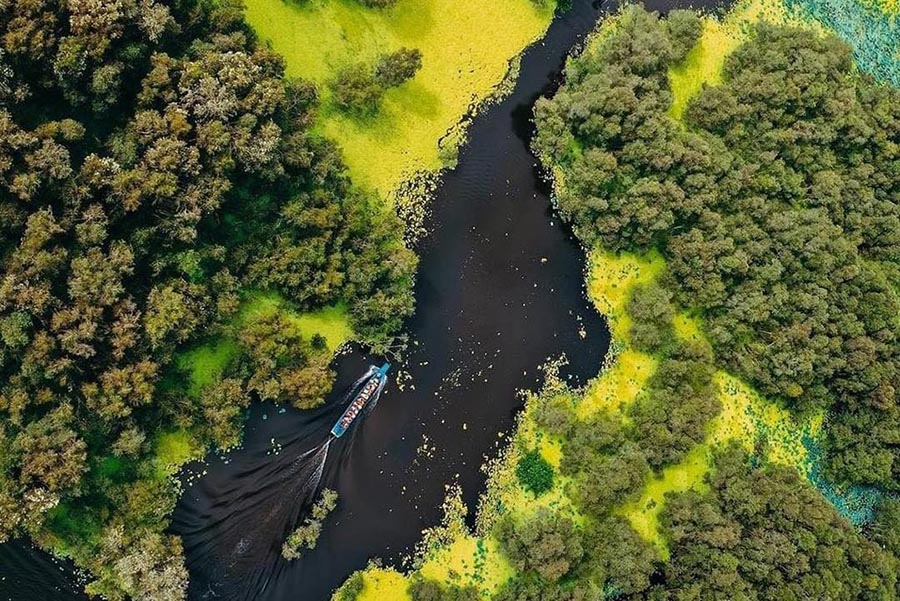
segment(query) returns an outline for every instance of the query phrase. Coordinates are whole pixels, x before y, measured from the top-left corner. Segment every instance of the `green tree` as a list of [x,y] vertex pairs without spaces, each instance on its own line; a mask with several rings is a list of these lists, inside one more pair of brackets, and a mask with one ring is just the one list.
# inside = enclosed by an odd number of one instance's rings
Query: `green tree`
[[672,323],[675,316],[674,308],[671,303],[672,294],[668,290],[657,284],[647,284],[633,286],[626,305],[626,311],[632,321],[630,332],[632,345],[637,349],[651,353],[659,352],[672,343],[674,338],[674,333]]
[[342,110],[363,115],[376,113],[379,103],[384,92],[384,88],[380,83],[367,65],[360,63],[355,63],[339,70],[336,75],[331,87],[335,104]]
[[525,489],[539,496],[548,491],[553,487],[554,471],[552,466],[543,458],[538,449],[532,449],[525,452],[518,462],[516,468],[516,475],[519,482]]
[[533,515],[525,517],[506,514],[498,524],[496,532],[503,551],[520,571],[533,571],[549,581],[555,581],[567,574],[582,557],[581,533],[576,529],[571,519],[544,507],[540,507]]
[[380,85],[385,88],[396,87],[413,78],[422,66],[422,53],[417,49],[401,48],[394,52],[382,55],[378,60],[375,67],[375,78]]

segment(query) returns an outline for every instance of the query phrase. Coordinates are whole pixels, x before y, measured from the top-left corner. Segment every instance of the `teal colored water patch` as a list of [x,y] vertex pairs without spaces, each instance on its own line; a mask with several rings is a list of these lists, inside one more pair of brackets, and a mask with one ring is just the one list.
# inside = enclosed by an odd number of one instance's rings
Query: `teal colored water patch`
[[840,486],[832,482],[826,477],[822,468],[822,453],[821,448],[817,441],[808,436],[803,439],[808,452],[809,464],[808,479],[840,514],[857,527],[870,523],[875,519],[875,515],[878,505],[885,496],[885,492],[873,486],[853,485]]
[[853,53],[859,68],[879,81],[900,87],[900,22],[896,15],[890,15],[874,7],[864,5],[855,0],[784,0],[788,9],[799,9],[802,14],[821,23],[833,31],[853,48]]

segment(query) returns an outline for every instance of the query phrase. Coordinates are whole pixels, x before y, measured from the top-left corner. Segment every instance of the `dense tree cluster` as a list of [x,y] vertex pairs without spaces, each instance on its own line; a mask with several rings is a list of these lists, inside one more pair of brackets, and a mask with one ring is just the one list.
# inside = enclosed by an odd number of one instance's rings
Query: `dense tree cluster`
[[[597,516],[605,516],[619,504],[635,499],[639,496],[650,473],[647,454],[640,444],[624,439],[624,430],[618,417],[604,412],[600,417],[579,423],[571,441],[566,441],[563,448],[562,473],[573,477],[568,493],[586,513]],[[596,426],[601,428],[614,424],[615,431],[603,433],[613,435],[614,439],[604,439],[589,432]]]
[[546,507],[540,507],[532,516],[505,515],[497,527],[497,535],[505,553],[520,571],[536,573],[546,580],[554,582],[565,576],[581,558],[584,551],[581,542],[581,535],[571,519]]
[[340,69],[331,85],[334,103],[341,110],[361,116],[371,115],[377,112],[382,98],[388,89],[399,86],[413,78],[422,65],[422,55],[418,49],[401,48],[394,52],[381,55],[373,67],[365,63],[354,63]]
[[[900,172],[896,168],[900,128],[900,91],[878,85],[855,69],[849,48],[834,36],[760,23],[746,42],[725,60],[722,85],[708,86],[689,101],[681,123],[668,114],[672,101],[667,72],[691,48],[701,29],[696,16],[676,11],[665,21],[638,9],[625,13],[615,34],[568,66],[567,83],[552,100],[541,100],[536,107],[538,151],[563,171],[565,185],[559,196],[560,207],[585,242],[616,250],[660,250],[669,264],[665,285],[681,306],[698,308],[718,358],[767,395],[799,408],[830,409],[828,456],[830,475],[840,480],[870,483],[893,489],[900,487],[900,411],[897,401],[900,373],[898,277],[900,261]],[[632,302],[649,324],[665,315],[666,295],[657,291],[655,300],[646,293]],[[651,348],[659,343],[638,329],[637,343]]]
[[[606,412],[585,420],[572,419],[569,437],[563,445],[562,471],[574,477],[569,496],[575,500],[584,518],[579,527],[561,512],[545,507],[527,516],[503,516],[493,533],[519,573],[492,598],[508,601],[569,601],[604,598],[669,600],[700,599],[895,599],[898,594],[900,502],[887,497],[878,509],[876,520],[866,528],[869,540],[860,534],[792,467],[767,463],[751,456],[736,442],[715,449],[703,488],[666,495],[660,516],[660,534],[670,553],[663,560],[658,548],[640,536],[618,510],[643,490],[649,471],[645,457],[653,458],[654,448],[636,443],[644,436],[639,427]],[[571,411],[571,407],[554,402],[564,394],[537,399],[557,411]],[[636,470],[629,465],[628,456],[644,466]]]
[[717,387],[713,380],[714,368],[711,351],[705,343],[680,343],[672,353],[663,357],[646,387],[646,391],[629,409],[632,434],[635,440],[644,450],[650,465],[657,470],[669,464],[677,463],[687,452],[706,438],[707,425],[721,410]]
[[715,459],[715,468],[708,479],[710,487],[709,493],[686,492],[669,496],[662,513],[662,526],[670,547],[671,557],[665,568],[665,599],[701,598],[760,599],[810,598],[839,600],[896,599],[897,559],[857,534],[827,503],[817,491],[801,480],[795,470],[775,464],[762,468],[754,466],[742,448],[735,444],[722,450]]
[[526,576],[524,577],[516,577],[504,584],[492,598],[496,601],[590,601],[603,598],[601,591],[590,582],[577,581],[562,583],[549,583],[538,577]]
[[482,597],[476,588],[472,586],[461,587],[453,584],[448,585],[439,583],[435,581],[422,578],[416,578],[410,585],[408,591],[412,601],[479,601]]
[[411,310],[415,256],[403,246],[398,220],[351,186],[334,145],[312,134],[317,92],[304,82],[285,80],[283,60],[257,43],[243,21],[240,4],[230,0],[28,1],[0,5],[0,496],[0,541],[25,531],[47,546],[63,548],[98,578],[89,589],[113,599],[183,599],[186,578],[179,539],[165,533],[176,492],[154,463],[153,443],[160,430],[186,429],[220,445],[235,444],[237,419],[251,395],[310,405],[320,401],[331,382],[326,366],[310,359],[309,345],[274,319],[257,323],[240,334],[245,377],[225,378],[192,399],[171,383],[175,350],[213,332],[236,313],[242,289],[274,288],[300,311],[340,301],[348,304],[357,333],[373,342],[384,341]]
[[[887,498],[863,533],[857,532],[795,469],[763,462],[735,444],[716,450],[703,489],[667,495],[660,516],[661,536],[670,553],[664,558],[616,510],[639,496],[650,474],[678,461],[705,439],[707,423],[720,411],[713,376],[719,360],[767,393],[801,409],[817,407],[829,409],[829,457],[832,475],[897,488],[897,357],[898,172],[894,167],[900,140],[900,96],[855,72],[846,47],[831,37],[761,24],[726,63],[722,85],[705,89],[689,103],[682,123],[672,117],[668,69],[684,57],[700,35],[700,22],[695,14],[674,10],[665,21],[636,7],[621,15],[614,31],[567,66],[567,82],[553,99],[538,104],[536,148],[562,175],[559,205],[585,243],[618,250],[662,252],[670,269],[659,283],[636,286],[626,304],[632,346],[659,359],[657,370],[624,416],[601,411],[586,419],[576,419],[571,396],[560,392],[540,397],[533,409],[537,425],[563,442],[560,470],[585,521],[576,534],[585,553],[570,556],[563,579],[539,573],[505,520],[495,532],[521,572],[496,595],[503,600],[606,598],[629,599],[891,599],[897,597],[899,503]],[[697,310],[711,344],[682,340],[673,332],[674,303]],[[545,525],[528,524],[528,533],[552,531],[556,516],[544,515]]]
[[672,295],[667,289],[655,283],[634,286],[628,298],[625,309],[632,321],[629,333],[631,345],[638,350],[652,354],[666,352],[674,340],[673,320],[675,316],[674,307],[671,302]]
[[280,312],[276,312],[244,324],[239,333],[239,343],[244,352],[248,391],[254,392],[259,399],[289,402],[301,409],[314,407],[322,403],[331,386],[334,374],[327,365],[329,357],[313,353],[311,341],[305,340]]

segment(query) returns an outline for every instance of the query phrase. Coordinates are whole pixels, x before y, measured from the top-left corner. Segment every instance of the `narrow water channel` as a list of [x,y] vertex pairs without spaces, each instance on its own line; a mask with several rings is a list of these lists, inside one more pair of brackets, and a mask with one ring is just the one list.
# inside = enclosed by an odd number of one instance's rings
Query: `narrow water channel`
[[[565,355],[570,362],[563,372],[578,384],[598,373],[609,342],[605,322],[585,298],[583,254],[550,208],[549,189],[529,148],[533,101],[552,90],[567,54],[593,28],[601,8],[583,0],[555,19],[544,38],[526,51],[513,93],[475,118],[456,168],[446,174],[434,201],[429,235],[419,246],[421,261],[416,290],[417,310],[407,327],[412,345],[374,411],[348,436],[333,443],[322,483],[339,491],[338,509],[328,518],[316,548],[292,563],[278,557],[285,530],[283,520],[296,520],[292,506],[303,502],[278,472],[291,473],[292,459],[324,439],[340,407],[329,407],[313,414],[279,413],[268,405],[256,406],[249,417],[244,448],[232,454],[227,465],[213,458],[204,477],[186,491],[175,513],[174,530],[183,536],[192,582],[191,599],[323,600],[352,572],[365,566],[371,556],[393,561],[412,549],[423,529],[439,524],[446,483],[459,483],[472,514],[486,477],[480,469],[487,456],[496,456],[522,402],[516,390],[540,386],[540,366],[549,358]],[[338,358],[335,397],[370,364],[380,360],[355,351]]]
[[[424,529],[439,524],[447,484],[458,483],[472,515],[486,479],[480,467],[498,453],[522,403],[518,390],[538,388],[544,361],[564,355],[569,361],[562,374],[578,385],[598,373],[610,341],[605,322],[587,300],[584,287],[584,255],[550,207],[549,188],[529,147],[533,101],[554,89],[567,54],[580,43],[609,4],[575,0],[571,8],[555,18],[544,38],[525,51],[514,92],[475,118],[457,167],[446,174],[434,201],[429,235],[420,245],[421,264],[416,289],[417,311],[406,327],[412,344],[375,410],[348,434],[331,445],[321,483],[339,492],[339,504],[326,523],[316,548],[290,564],[278,556],[284,535],[296,524],[307,501],[297,479],[309,477],[309,467],[299,458],[322,443],[340,410],[342,392],[372,364],[380,360],[356,349],[335,359],[338,381],[326,407],[311,412],[283,411],[267,403],[251,408],[243,447],[224,459],[212,455],[200,468],[208,473],[187,485],[173,519],[173,531],[183,536],[191,580],[190,599],[325,600],[345,578],[375,556],[392,563],[411,551]],[[0,599],[79,598],[54,574],[45,593],[16,594],[17,582],[35,583],[52,570],[23,546],[0,548],[0,575],[12,564],[25,571],[0,580]],[[649,3],[649,9],[670,9],[673,3]]]

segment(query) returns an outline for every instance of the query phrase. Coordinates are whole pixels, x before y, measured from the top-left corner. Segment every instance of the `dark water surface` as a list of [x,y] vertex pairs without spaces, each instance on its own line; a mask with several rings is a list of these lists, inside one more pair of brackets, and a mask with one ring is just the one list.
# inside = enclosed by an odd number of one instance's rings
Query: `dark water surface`
[[23,540],[15,540],[10,542],[0,545],[0,601],[34,601],[65,600],[70,601],[88,599],[82,592],[84,584],[78,579],[70,563],[59,561]]
[[[348,575],[376,556],[393,563],[412,550],[423,529],[439,524],[447,484],[459,483],[471,515],[485,483],[482,463],[497,454],[521,404],[519,389],[537,389],[541,380],[540,364],[564,354],[570,363],[561,372],[577,385],[598,373],[610,341],[605,323],[585,297],[583,253],[551,210],[548,187],[528,146],[534,100],[553,91],[566,56],[593,27],[603,8],[589,0],[575,0],[573,7],[555,19],[544,38],[525,52],[514,93],[474,119],[457,168],[447,173],[433,203],[430,234],[418,248],[421,260],[416,290],[417,311],[407,327],[412,343],[401,366],[396,364],[376,410],[324,452],[316,452],[342,409],[344,392],[377,358],[356,349],[335,359],[338,381],[326,407],[311,412],[283,411],[267,403],[251,408],[243,447],[224,459],[213,457],[188,472],[208,472],[187,486],[174,515],[173,531],[183,536],[191,579],[190,599],[324,600]],[[23,544],[0,546],[0,600],[77,599],[75,579]],[[281,542],[302,516],[321,468],[322,484],[339,491],[338,508],[328,517],[316,548],[290,564],[279,557]],[[672,3],[650,3],[647,8],[664,9]]]
[[[191,599],[324,600],[352,572],[363,567],[372,556],[394,561],[412,549],[424,529],[439,524],[446,483],[459,483],[471,514],[486,479],[480,468],[487,456],[495,456],[521,405],[517,389],[538,387],[542,375],[539,367],[549,358],[565,354],[570,363],[562,372],[579,384],[598,373],[609,342],[605,322],[584,296],[584,255],[551,211],[549,192],[528,146],[534,100],[552,89],[568,52],[594,27],[600,9],[589,2],[580,2],[553,22],[545,38],[525,52],[514,93],[474,119],[456,169],[447,173],[433,202],[432,232],[418,247],[421,260],[416,290],[417,312],[407,326],[412,345],[381,398],[377,409],[348,435],[332,444],[323,482],[340,493],[338,508],[327,520],[316,548],[290,564],[278,557],[280,546],[307,494],[285,483],[271,485],[299,454],[323,440],[340,409],[339,402],[313,414],[279,413],[268,405],[252,410],[243,448],[230,456],[230,464],[210,460],[207,475],[186,491],[175,513],[173,529],[183,536],[192,580]],[[375,359],[356,351],[338,358],[336,396]],[[271,455],[273,437],[283,448],[274,461]]]

